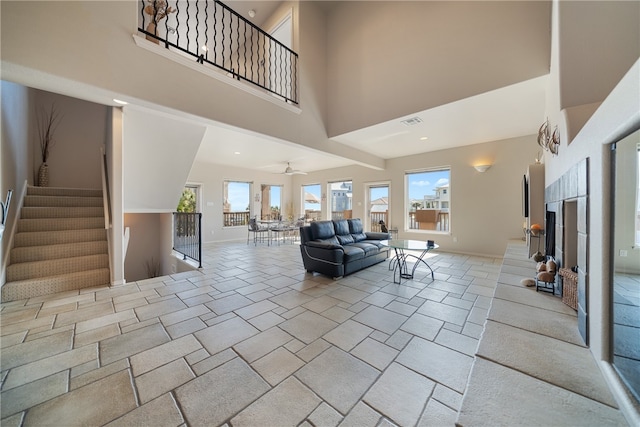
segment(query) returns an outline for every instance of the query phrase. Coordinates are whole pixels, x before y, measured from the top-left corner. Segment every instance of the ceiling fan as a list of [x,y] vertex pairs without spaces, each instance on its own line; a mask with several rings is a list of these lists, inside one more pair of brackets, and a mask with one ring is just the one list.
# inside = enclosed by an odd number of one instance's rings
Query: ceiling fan
[[289,162],[287,162],[287,166],[283,174],[288,175],[307,175],[307,173],[303,171],[297,170],[292,169]]

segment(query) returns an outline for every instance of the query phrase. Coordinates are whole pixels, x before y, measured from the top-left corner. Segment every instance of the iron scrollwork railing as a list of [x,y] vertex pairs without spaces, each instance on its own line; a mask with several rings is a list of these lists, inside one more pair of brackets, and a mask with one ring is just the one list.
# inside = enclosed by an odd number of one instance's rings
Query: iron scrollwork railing
[[201,227],[202,213],[192,213],[174,212],[174,225],[173,250],[183,255],[185,260],[188,257],[199,263],[199,268],[202,268],[202,238]]
[[215,0],[197,1],[188,1],[140,0],[141,6],[138,29],[149,40],[163,45],[168,49],[193,58],[199,63],[212,65],[223,70],[230,76],[239,80],[245,80],[281,98],[286,102],[298,104],[298,55],[290,49],[219,1]]

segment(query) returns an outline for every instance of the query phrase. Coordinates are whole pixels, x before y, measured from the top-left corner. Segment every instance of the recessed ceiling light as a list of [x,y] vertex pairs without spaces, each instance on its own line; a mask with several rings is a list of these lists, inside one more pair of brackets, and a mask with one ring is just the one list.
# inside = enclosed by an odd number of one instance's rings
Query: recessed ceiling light
[[424,137],[420,137],[420,140],[424,141],[429,139],[428,138],[427,136],[426,136],[422,136]]
[[123,105],[128,105],[128,102],[114,98],[113,101],[118,104]]
[[234,153],[235,155],[239,155],[242,153],[238,151],[235,151]]

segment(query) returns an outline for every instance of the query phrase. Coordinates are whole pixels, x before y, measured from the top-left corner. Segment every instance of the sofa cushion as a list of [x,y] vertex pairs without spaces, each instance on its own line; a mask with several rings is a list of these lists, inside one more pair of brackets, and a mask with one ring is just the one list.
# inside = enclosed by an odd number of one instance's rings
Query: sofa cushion
[[339,236],[340,235],[349,235],[351,234],[349,225],[348,220],[342,219],[344,220],[334,220],[333,222],[334,224],[335,234]]
[[373,255],[379,252],[379,248],[375,245],[367,242],[356,242],[349,246],[353,247],[357,247],[363,250],[366,258],[367,255],[368,256]]
[[343,245],[342,244],[335,235],[325,239],[318,239],[315,241],[325,244],[337,246]]
[[357,233],[355,234],[351,234],[351,235],[353,238],[354,242],[359,242],[367,239],[367,237],[365,233]]
[[327,221],[317,221],[311,222],[310,226],[312,234],[313,240],[322,240],[330,238],[336,235],[335,231],[333,221]]
[[348,245],[343,247],[344,253],[344,262],[346,263],[357,260],[365,258],[365,250],[361,248],[357,247],[353,245]]
[[348,220],[349,228],[349,232],[352,234],[359,234],[364,232],[364,230],[362,222],[360,219],[356,218],[357,219],[350,219]]
[[353,239],[352,235],[348,234],[346,235],[340,235],[336,236],[338,240],[342,245],[346,245],[354,243],[354,239]]
[[380,249],[388,249],[388,246],[383,245],[380,240],[364,240],[358,243],[364,243],[372,245]]

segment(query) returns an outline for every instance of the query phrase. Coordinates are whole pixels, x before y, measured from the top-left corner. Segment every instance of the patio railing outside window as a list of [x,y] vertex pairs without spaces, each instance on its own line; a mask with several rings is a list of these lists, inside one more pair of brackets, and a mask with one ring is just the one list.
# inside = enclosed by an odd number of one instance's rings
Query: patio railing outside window
[[162,45],[166,48],[189,57],[203,65],[208,64],[223,70],[230,77],[240,80],[245,80],[266,91],[280,97],[287,102],[298,104],[298,55],[290,49],[244,18],[218,0],[190,1],[140,0],[139,23],[139,31],[144,34],[148,40]]
[[250,212],[246,211],[242,211],[240,212],[223,212],[223,226],[227,227],[236,226],[245,226],[249,223]]

